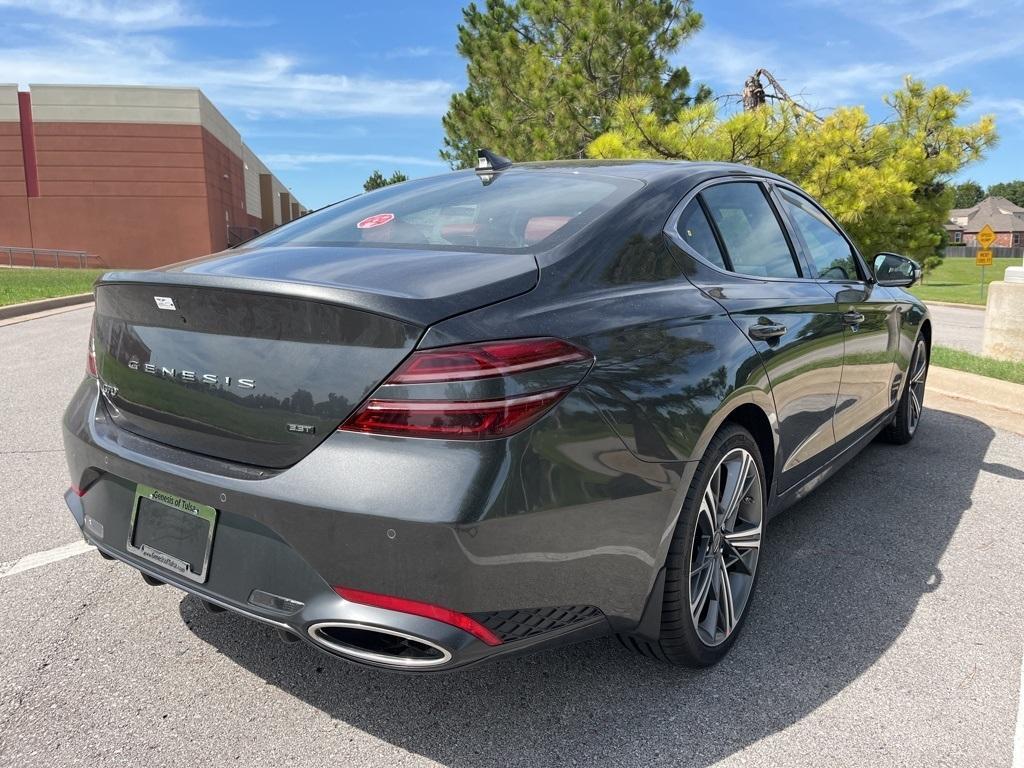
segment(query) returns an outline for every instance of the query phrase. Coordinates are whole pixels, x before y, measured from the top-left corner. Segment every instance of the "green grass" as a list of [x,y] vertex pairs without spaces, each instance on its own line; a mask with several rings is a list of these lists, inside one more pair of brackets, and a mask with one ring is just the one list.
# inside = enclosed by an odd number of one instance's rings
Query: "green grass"
[[0,268],[0,306],[48,298],[65,296],[89,292],[95,279],[106,270],[92,269],[60,269],[38,268],[34,269]]
[[[911,293],[926,301],[940,301],[969,304],[984,305],[987,297],[982,296],[980,286],[982,268],[976,266],[973,258],[947,257],[940,266],[931,272],[923,282],[911,288]],[[1010,266],[1022,266],[1019,259],[1002,258],[993,260],[993,267],[985,267],[985,285],[995,280],[1002,280],[1006,268]]]
[[931,363],[937,366],[948,368],[1020,384],[1024,384],[1024,363],[998,360],[955,349],[938,346],[932,349]]

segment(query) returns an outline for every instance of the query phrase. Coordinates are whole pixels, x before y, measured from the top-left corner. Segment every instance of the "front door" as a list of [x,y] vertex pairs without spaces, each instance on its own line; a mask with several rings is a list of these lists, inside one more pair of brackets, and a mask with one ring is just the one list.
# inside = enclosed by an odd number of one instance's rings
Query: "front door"
[[852,244],[826,214],[808,198],[790,188],[777,186],[775,191],[809,267],[816,273],[820,285],[837,303],[834,309],[844,329],[844,362],[834,421],[835,439],[840,449],[887,413],[894,401],[894,365],[899,342],[900,318],[899,306],[887,290],[874,284]]

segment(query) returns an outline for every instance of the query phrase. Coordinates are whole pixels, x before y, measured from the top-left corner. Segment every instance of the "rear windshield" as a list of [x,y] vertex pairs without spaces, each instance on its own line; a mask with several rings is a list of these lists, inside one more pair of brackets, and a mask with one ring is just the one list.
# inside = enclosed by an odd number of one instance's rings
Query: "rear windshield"
[[378,245],[387,247],[508,251],[552,245],[582,227],[643,186],[640,181],[567,173],[508,171],[495,175],[487,185],[473,171],[402,183],[345,200],[253,240],[245,247],[293,245]]

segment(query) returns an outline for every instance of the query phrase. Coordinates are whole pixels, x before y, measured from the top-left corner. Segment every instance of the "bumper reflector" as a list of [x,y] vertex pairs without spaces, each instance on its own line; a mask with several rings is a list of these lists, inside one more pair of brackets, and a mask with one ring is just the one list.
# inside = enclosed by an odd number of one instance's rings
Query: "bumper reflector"
[[428,618],[459,628],[473,635],[486,644],[493,646],[500,645],[503,641],[492,631],[467,615],[428,603],[342,587],[334,587],[335,592],[347,601]]

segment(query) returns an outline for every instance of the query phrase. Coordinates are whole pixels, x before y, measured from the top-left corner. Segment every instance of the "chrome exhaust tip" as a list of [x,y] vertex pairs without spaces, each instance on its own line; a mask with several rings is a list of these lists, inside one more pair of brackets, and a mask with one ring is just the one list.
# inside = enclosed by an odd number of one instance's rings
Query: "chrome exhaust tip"
[[445,648],[427,639],[398,630],[368,625],[355,622],[328,621],[312,624],[307,632],[313,641],[335,653],[358,660],[399,669],[415,669],[441,666],[450,661],[453,655]]

